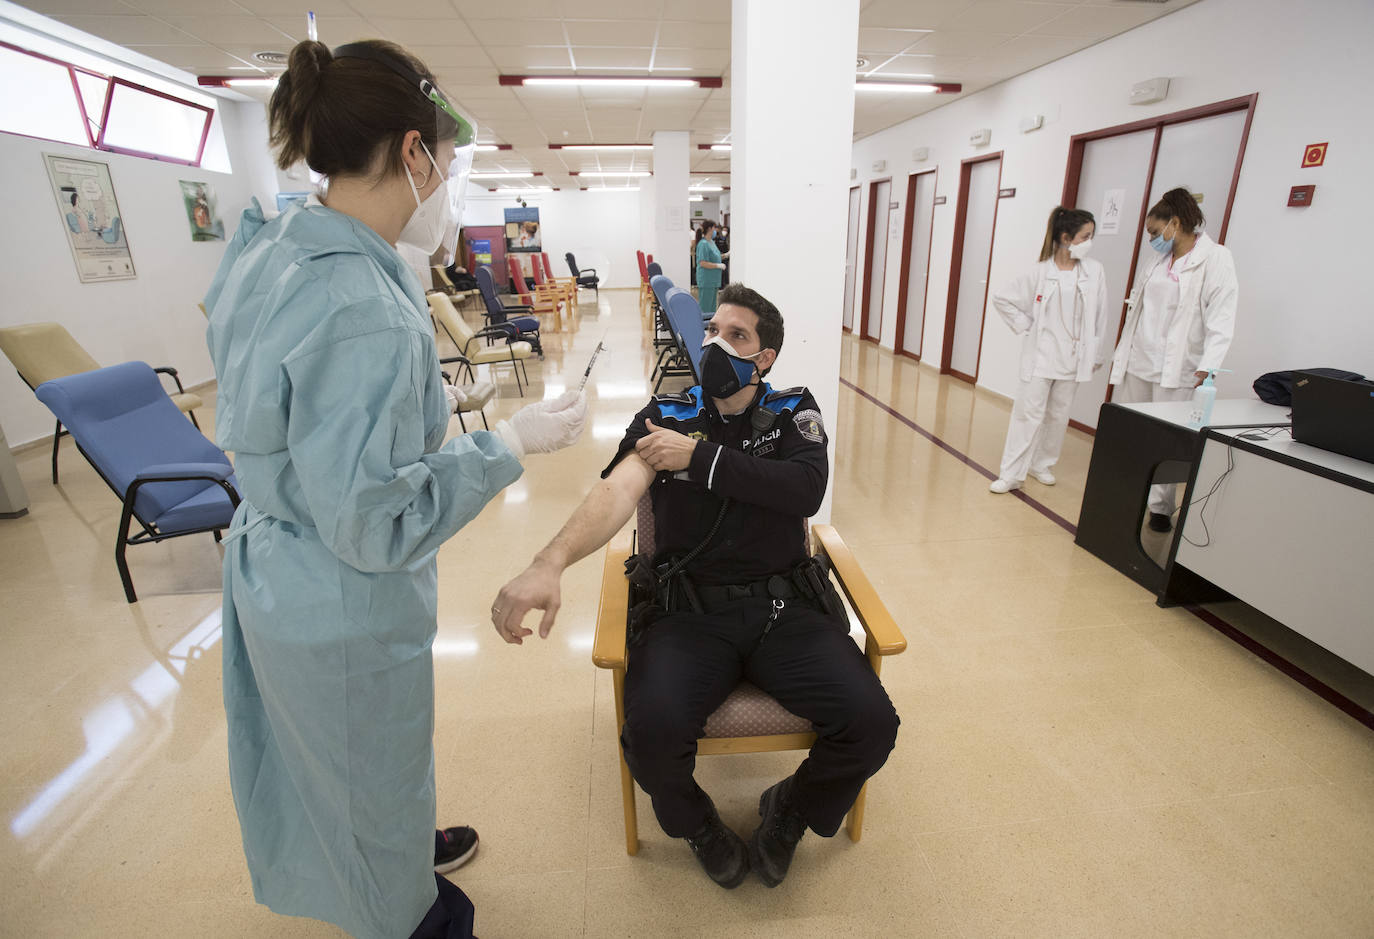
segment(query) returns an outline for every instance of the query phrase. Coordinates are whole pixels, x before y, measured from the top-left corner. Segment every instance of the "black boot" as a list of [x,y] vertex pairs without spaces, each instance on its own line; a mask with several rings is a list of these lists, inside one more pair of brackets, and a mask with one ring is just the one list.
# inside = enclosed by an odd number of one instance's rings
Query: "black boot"
[[761,823],[749,841],[749,853],[752,866],[767,887],[774,887],[781,883],[787,874],[796,847],[806,830],[806,823],[791,800],[793,777],[789,777],[764,792],[760,800],[759,813],[762,817]]
[[736,833],[724,825],[713,805],[709,816],[699,831],[685,839],[708,875],[718,884],[728,889],[736,888],[746,878],[749,868],[749,854],[744,842]]

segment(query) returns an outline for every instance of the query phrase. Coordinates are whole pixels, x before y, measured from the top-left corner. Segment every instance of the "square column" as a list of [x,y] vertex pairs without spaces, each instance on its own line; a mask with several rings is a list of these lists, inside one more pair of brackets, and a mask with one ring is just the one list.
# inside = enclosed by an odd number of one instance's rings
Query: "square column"
[[[839,392],[839,372],[859,10],[858,0],[732,0],[731,280],[759,291],[779,308],[785,321],[785,338],[778,363],[767,378],[776,387],[807,385],[819,405],[831,443],[832,475]],[[815,521],[829,520],[832,495],[828,493]]]
[[690,172],[690,133],[686,131],[656,131],[653,136],[653,195],[655,208],[653,253],[663,272],[676,286],[690,286],[690,257],[691,237],[688,191]]

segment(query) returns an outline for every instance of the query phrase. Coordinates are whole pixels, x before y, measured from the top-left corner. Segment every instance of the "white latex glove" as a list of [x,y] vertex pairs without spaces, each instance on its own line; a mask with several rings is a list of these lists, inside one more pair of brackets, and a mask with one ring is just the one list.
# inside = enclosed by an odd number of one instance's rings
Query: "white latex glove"
[[585,394],[582,390],[570,390],[557,398],[533,403],[516,412],[508,421],[499,421],[495,431],[520,460],[528,453],[548,453],[567,447],[579,439],[585,420],[587,408]]
[[451,411],[456,412],[461,404],[467,400],[467,395],[461,388],[443,383],[443,389]]

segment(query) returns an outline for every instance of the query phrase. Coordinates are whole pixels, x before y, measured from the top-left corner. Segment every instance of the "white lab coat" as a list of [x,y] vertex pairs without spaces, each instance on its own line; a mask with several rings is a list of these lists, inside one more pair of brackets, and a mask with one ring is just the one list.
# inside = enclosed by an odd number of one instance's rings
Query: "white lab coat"
[[[1196,243],[1179,271],[1179,305],[1167,327],[1160,385],[1164,388],[1192,388],[1195,382],[1195,372],[1220,367],[1233,339],[1238,293],[1238,284],[1231,252],[1211,239],[1206,233],[1199,233]],[[1144,286],[1155,266],[1168,261],[1163,255],[1144,265],[1129,299],[1125,325],[1113,358],[1110,384],[1120,384],[1125,377],[1132,343],[1141,315]]]
[[[1038,264],[997,291],[993,297],[993,306],[1016,334],[1023,336],[1019,378],[1028,382],[1036,373],[1040,330],[1050,328],[1047,310],[1058,308],[1052,303],[1059,288],[1055,261],[1051,258]],[[1083,258],[1077,263],[1077,290],[1084,306],[1076,382],[1091,381],[1094,365],[1106,362],[1104,337],[1108,328],[1109,305],[1103,264],[1091,258]]]

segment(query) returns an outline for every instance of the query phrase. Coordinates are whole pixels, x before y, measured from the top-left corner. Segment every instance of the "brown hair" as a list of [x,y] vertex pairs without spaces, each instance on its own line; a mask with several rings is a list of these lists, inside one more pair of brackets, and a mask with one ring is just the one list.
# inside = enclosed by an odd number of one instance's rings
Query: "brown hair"
[[717,227],[717,223],[712,220],[707,219],[697,228],[694,243],[694,248],[706,237],[706,233],[710,230]]
[[[281,75],[269,103],[270,141],[278,149],[277,165],[285,170],[303,158],[311,169],[324,176],[367,174],[380,150],[387,154],[382,170],[384,175],[403,171],[401,145],[408,131],[418,131],[425,146],[435,155],[440,132],[440,112],[417,85],[373,57],[336,56],[322,43],[306,40],[293,47],[286,72]],[[376,56],[388,58],[434,84],[434,76],[420,61],[398,45],[380,39],[358,43]]]
[[[732,282],[721,289],[717,296],[717,305],[730,304],[747,308],[757,316],[756,331],[760,341],[760,348],[773,349],[777,355],[783,346],[784,330],[783,317],[775,305],[756,291],[740,283]],[[766,375],[771,368],[761,370],[760,375]]]
[[1197,202],[1187,188],[1181,187],[1167,191],[1161,198],[1148,212],[1148,217],[1167,223],[1170,219],[1177,217],[1185,232],[1192,233],[1201,228],[1205,222],[1204,216]]
[[1089,211],[1056,206],[1049,216],[1045,237],[1039,259],[1043,262],[1051,258],[1058,247],[1061,237],[1066,234],[1072,239],[1087,224],[1095,224],[1094,216]]

